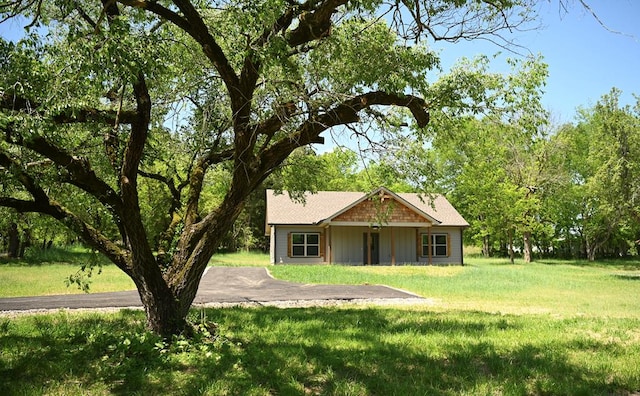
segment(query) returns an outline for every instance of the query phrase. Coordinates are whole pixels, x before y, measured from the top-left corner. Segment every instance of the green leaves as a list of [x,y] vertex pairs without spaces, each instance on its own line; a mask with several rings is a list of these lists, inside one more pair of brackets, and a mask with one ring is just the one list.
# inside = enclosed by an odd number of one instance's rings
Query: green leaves
[[497,122],[501,121],[528,130],[527,134],[535,133],[538,128],[543,125],[547,117],[541,103],[542,96],[547,74],[547,66],[540,57],[517,60],[508,60],[511,67],[510,73],[501,74],[489,71],[490,59],[485,56],[478,56],[472,60],[462,58],[449,73],[443,75],[432,84],[427,94],[428,100],[434,108],[444,113],[440,117],[438,112],[433,112],[435,122],[454,122],[463,120],[468,116],[484,116],[489,117]]
[[399,37],[384,23],[378,20],[350,19],[339,25],[333,30],[332,35],[321,43],[316,51],[311,54],[310,61],[309,76],[326,90],[332,90],[342,93],[361,93],[373,86],[385,92],[400,93],[410,90],[414,92],[423,93],[427,86],[427,73],[438,67],[439,61],[438,57],[421,44],[410,46],[402,43]]
[[572,201],[575,226],[585,235],[588,253],[592,259],[609,245],[608,249],[627,251],[640,236],[640,185],[636,176],[640,170],[640,114],[630,106],[621,106],[619,99],[622,91],[614,88],[602,97],[594,107],[581,110],[579,123],[575,126],[567,126],[556,136],[556,141],[566,147],[564,166],[569,175],[568,184],[572,184],[575,194]]

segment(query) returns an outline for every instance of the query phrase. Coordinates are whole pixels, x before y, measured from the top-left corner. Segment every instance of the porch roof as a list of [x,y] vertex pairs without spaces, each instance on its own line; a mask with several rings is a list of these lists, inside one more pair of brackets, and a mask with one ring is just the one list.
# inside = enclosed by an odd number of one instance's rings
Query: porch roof
[[428,197],[413,193],[394,193],[382,187],[372,193],[323,191],[312,194],[306,194],[304,204],[291,200],[288,193],[276,194],[274,190],[267,190],[267,208],[266,221],[267,225],[316,225],[328,221],[365,200],[366,198],[382,192],[389,194],[401,203],[413,211],[425,217],[425,222],[433,218],[435,224],[442,226],[450,226],[465,227],[469,225],[443,195],[432,195],[433,202]]

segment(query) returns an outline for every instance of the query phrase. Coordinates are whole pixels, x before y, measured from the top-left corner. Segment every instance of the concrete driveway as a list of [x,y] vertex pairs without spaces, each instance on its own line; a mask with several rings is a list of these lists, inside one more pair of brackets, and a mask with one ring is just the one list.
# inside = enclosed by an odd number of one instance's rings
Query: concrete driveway
[[[272,278],[265,267],[209,267],[201,281],[198,293],[194,301],[194,305],[239,304],[245,303],[262,304],[271,304],[275,302],[300,302],[343,301],[407,299],[421,299],[419,296],[385,286],[373,285],[322,285],[293,283]],[[0,311],[20,311],[58,309],[64,308],[73,309],[140,307],[141,301],[136,291],[126,291],[122,292],[30,297],[0,298]]]

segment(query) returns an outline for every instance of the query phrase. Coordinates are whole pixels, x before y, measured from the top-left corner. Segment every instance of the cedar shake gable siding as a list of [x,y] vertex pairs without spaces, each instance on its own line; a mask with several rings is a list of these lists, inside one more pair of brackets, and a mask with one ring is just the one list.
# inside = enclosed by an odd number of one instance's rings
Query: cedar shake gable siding
[[371,224],[400,223],[422,223],[426,222],[431,224],[430,220],[410,209],[403,204],[390,197],[381,202],[376,202],[376,195],[370,199],[365,200],[332,219],[333,222],[365,222]]

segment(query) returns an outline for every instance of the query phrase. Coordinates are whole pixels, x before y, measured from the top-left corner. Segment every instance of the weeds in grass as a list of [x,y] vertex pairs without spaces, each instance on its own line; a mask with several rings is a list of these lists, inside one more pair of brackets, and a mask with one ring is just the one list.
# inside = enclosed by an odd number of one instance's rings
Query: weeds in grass
[[421,310],[358,308],[354,307],[332,308],[283,309],[264,307],[252,308],[206,309],[192,312],[191,319],[217,323],[212,334],[210,324],[200,329],[200,335],[190,339],[180,337],[167,341],[145,331],[143,313],[136,310],[107,315],[62,313],[17,318],[1,333],[0,390],[1,394],[247,394],[260,395],[283,394],[351,395],[408,394],[470,395],[483,394],[627,394],[640,390],[640,369],[636,363],[640,358],[640,321],[627,319],[557,319],[547,316],[515,316],[468,312],[437,313]]
[[[144,312],[125,310],[111,314],[73,314],[65,312],[0,319],[0,394],[42,395],[107,394],[379,395],[574,394],[628,395],[640,392],[640,315],[638,311],[640,283],[629,277],[640,268],[632,262],[616,264],[570,265],[566,263],[504,264],[472,258],[465,267],[401,267],[275,266],[269,268],[279,278],[311,283],[384,283],[443,301],[436,307],[375,308],[363,307],[280,309],[271,307],[192,310],[189,319],[194,325],[194,334],[165,340],[145,330]],[[39,267],[38,277],[60,264]],[[541,311],[551,314],[530,314]]]

